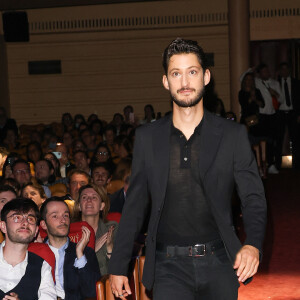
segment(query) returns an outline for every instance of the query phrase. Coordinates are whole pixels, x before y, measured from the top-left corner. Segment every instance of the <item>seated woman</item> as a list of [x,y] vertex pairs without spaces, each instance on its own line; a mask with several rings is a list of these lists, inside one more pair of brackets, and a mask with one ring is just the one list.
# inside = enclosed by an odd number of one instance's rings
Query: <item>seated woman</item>
[[104,189],[93,184],[89,184],[81,187],[79,191],[79,195],[75,205],[75,221],[86,221],[94,230],[96,236],[95,249],[96,254],[100,269],[101,275],[107,274],[108,264],[113,248],[113,242],[115,234],[117,230],[118,223],[114,221],[107,221],[106,217],[108,213],[110,207],[109,203],[109,199]]
[[44,201],[45,201],[47,197],[46,196],[43,187],[37,183],[30,182],[24,186],[21,192],[22,197],[31,199],[32,200],[36,203],[39,209]]

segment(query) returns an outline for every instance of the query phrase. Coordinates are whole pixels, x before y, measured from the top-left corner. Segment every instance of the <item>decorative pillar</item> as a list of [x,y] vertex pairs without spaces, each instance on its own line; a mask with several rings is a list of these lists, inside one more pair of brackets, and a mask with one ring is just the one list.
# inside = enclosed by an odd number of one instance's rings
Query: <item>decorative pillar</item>
[[250,67],[249,62],[250,44],[249,46],[250,38],[250,27],[249,4],[249,0],[228,0],[229,29],[229,51],[230,73],[230,106],[232,111],[236,114],[239,120],[240,114],[240,107],[238,99],[238,93],[240,89],[240,75],[244,72]]

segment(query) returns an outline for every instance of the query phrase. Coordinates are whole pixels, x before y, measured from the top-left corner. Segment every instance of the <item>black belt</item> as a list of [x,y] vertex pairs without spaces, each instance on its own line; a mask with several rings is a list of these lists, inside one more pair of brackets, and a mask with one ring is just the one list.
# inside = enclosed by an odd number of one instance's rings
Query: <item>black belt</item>
[[180,256],[185,256],[198,257],[212,254],[217,250],[221,249],[225,247],[223,241],[221,240],[216,240],[203,244],[198,244],[191,246],[185,246],[167,245],[159,243],[157,243],[156,249],[159,251],[166,252],[167,257]]

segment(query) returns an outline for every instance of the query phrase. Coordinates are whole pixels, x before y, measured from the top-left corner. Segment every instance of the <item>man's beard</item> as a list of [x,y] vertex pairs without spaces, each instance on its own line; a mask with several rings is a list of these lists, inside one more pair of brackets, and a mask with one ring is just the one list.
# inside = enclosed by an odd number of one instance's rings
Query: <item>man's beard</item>
[[[8,227],[7,229],[7,235],[10,241],[12,241],[14,243],[24,244],[28,244],[33,241],[33,240],[35,236],[35,232],[33,232],[29,235],[27,237],[23,237],[19,235],[18,234],[18,233],[11,231]],[[28,230],[30,230],[29,228]]]
[[[180,107],[182,107],[184,108],[196,106],[201,100],[202,99],[205,92],[205,88],[203,85],[203,88],[197,93],[195,97],[188,100],[189,101],[180,100],[176,98],[176,94],[174,94],[170,93],[171,97],[175,104],[176,104]],[[187,89],[183,88],[179,90],[177,90],[177,93],[181,91],[187,90],[191,90],[191,89]],[[192,89],[193,90],[195,91],[195,89]]]
[[54,227],[53,228],[50,224],[50,226],[46,222],[48,235],[52,235],[50,236],[58,238],[63,238],[67,236],[68,236],[69,232],[69,225],[66,224],[58,226],[61,227],[66,227],[68,230],[67,229],[66,233],[61,232]]

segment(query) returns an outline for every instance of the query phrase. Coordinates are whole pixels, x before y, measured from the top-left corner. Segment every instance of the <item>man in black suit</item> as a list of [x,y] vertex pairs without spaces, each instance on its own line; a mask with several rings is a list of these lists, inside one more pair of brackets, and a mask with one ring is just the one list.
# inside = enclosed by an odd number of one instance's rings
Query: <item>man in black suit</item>
[[[210,73],[206,66],[205,54],[197,42],[178,38],[171,43],[164,52],[163,61],[164,70],[163,85],[170,92],[173,103],[173,114],[156,122],[137,128],[130,184],[109,268],[111,286],[114,295],[122,299],[131,293],[128,283],[127,274],[133,245],[141,227],[148,207],[149,195],[152,201],[150,217],[146,242],[146,259],[143,274],[143,282],[147,289],[153,289],[154,299],[227,299],[237,299],[238,281],[245,282],[257,272],[266,223],[266,205],[263,187],[251,149],[245,127],[213,115],[203,109],[203,101],[204,87],[210,82]],[[246,234],[248,234],[243,247],[234,232],[231,209],[231,197],[235,184],[241,199]]]
[[280,64],[278,81],[282,90],[281,96],[282,98],[281,104],[279,109],[280,121],[280,143],[279,148],[282,152],[282,148],[285,132],[286,127],[288,128],[289,136],[292,143],[293,167],[300,168],[300,155],[299,142],[297,136],[299,137],[300,115],[300,81],[292,77],[291,78],[289,65],[284,62]]

